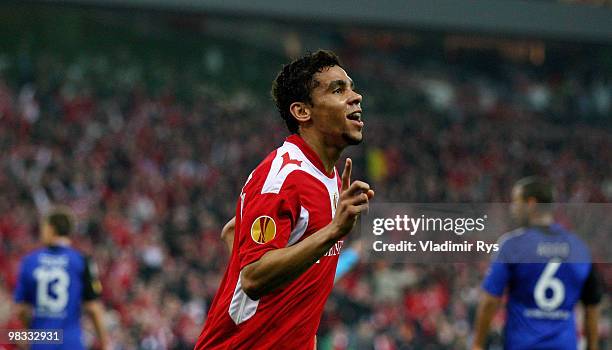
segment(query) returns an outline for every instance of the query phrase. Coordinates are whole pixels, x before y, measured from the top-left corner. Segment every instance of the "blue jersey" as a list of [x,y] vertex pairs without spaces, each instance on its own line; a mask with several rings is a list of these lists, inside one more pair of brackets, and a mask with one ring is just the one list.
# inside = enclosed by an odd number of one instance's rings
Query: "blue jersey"
[[30,329],[63,329],[63,344],[59,345],[41,344],[32,345],[31,349],[82,349],[80,321],[82,302],[97,298],[99,291],[99,284],[93,273],[96,269],[91,269],[86,259],[78,251],[66,246],[53,246],[37,250],[23,258],[15,295],[15,302],[32,304],[34,311]]
[[337,281],[342,278],[345,274],[349,272],[352,268],[359,260],[359,256],[356,250],[350,247],[344,250],[343,250],[339,257],[337,265],[336,270],[334,281]]
[[590,253],[585,244],[576,236],[557,225],[547,227],[533,227],[521,229],[505,235],[500,241],[500,250],[483,283],[484,290],[495,296],[502,296],[506,287],[508,292],[507,317],[504,332],[504,349],[536,349],[577,350],[576,328],[573,310],[578,301],[584,296],[583,287],[592,270]]

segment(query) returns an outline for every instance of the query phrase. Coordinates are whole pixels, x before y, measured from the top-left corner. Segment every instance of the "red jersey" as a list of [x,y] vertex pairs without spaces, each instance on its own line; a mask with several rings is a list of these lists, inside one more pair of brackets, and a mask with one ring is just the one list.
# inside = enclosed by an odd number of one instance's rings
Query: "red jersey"
[[319,157],[299,135],[290,135],[282,146],[267,156],[251,174],[241,192],[236,211],[236,223],[234,243],[229,265],[209,311],[206,323],[196,345],[195,349],[313,349],[315,337],[325,303],[332,289],[338,257],[343,241],[338,241],[323,257],[297,278],[285,286],[263,296],[258,300],[252,300],[242,290],[239,276],[244,267],[258,260],[268,251],[290,246],[315,233],[331,222],[334,215],[340,191],[341,182],[335,167],[332,175],[327,174]]

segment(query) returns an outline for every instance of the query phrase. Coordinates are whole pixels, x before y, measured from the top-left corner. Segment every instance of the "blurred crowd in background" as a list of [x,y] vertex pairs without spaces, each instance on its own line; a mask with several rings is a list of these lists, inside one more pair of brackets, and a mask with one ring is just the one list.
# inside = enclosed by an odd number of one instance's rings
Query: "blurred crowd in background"
[[[245,84],[226,89],[226,81],[239,81],[245,76],[269,87],[278,64],[260,69],[252,62],[288,62],[284,54],[250,46],[244,58],[218,47],[206,51],[202,59],[172,66],[154,58],[144,59],[130,50],[67,55],[50,50],[37,52],[24,43],[19,50],[0,54],[0,301],[0,329],[19,326],[10,304],[20,257],[38,246],[38,216],[55,203],[67,204],[75,211],[79,223],[73,244],[94,258],[100,270],[108,325],[115,349],[191,349],[202,327],[208,307],[225,270],[228,254],[219,236],[222,225],[233,216],[239,191],[251,170],[288,135],[267,93]],[[356,166],[354,177],[366,180],[377,190],[376,202],[509,202],[511,183],[528,174],[549,175],[558,190],[557,202],[608,202],[612,201],[612,66],[602,67],[583,61],[573,65],[535,65],[511,61],[495,55],[470,61],[431,54],[413,60],[413,53],[390,43],[385,51],[349,39],[332,43],[364,98],[365,142],[347,151]],[[322,349],[460,349],[468,343],[480,285],[487,263],[472,265],[389,264],[383,261],[360,262],[334,289],[319,329],[319,344]],[[603,344],[610,344],[610,307],[606,299],[600,330]],[[610,266],[600,266],[608,292],[612,281]],[[503,319],[501,312],[494,322],[498,339]],[[90,346],[95,343],[91,332],[86,332]],[[195,74],[200,67],[207,74]]]
[[612,6],[612,1],[608,0],[551,0],[565,3],[582,5],[595,6]]

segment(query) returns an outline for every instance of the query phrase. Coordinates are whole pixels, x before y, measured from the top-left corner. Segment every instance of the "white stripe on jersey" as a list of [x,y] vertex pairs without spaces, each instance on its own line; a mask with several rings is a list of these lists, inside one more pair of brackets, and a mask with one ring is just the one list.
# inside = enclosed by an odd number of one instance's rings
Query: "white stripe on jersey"
[[[334,167],[334,178],[330,178],[324,174],[315,166],[309,160],[295,144],[289,142],[285,142],[282,146],[278,148],[276,154],[266,178],[261,193],[274,193],[278,194],[288,175],[295,170],[300,170],[305,172],[316,178],[326,187],[329,194],[329,200],[333,219],[336,208],[335,201],[339,196],[338,184],[336,179],[337,173]],[[283,155],[288,153],[290,159],[301,162],[301,166],[292,162],[283,166]]]
[[305,232],[308,226],[309,220],[309,213],[307,209],[301,206],[300,215],[297,222],[295,227],[291,233],[287,245],[287,247],[292,245],[298,242]]
[[248,296],[243,290],[241,286],[241,271],[229,306],[228,312],[231,318],[234,322],[237,325],[249,319],[255,315],[260,300],[251,300]]

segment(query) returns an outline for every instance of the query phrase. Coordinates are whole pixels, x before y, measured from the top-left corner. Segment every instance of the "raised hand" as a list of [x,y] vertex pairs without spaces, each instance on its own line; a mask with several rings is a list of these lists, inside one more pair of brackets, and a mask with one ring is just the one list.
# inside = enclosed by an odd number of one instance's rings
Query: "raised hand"
[[344,236],[350,232],[354,226],[358,218],[361,213],[368,210],[369,204],[369,200],[373,198],[374,192],[367,183],[360,181],[355,181],[351,183],[352,160],[347,157],[341,178],[342,182],[342,186],[340,196],[336,210],[335,216],[331,223],[337,227],[338,239]]

